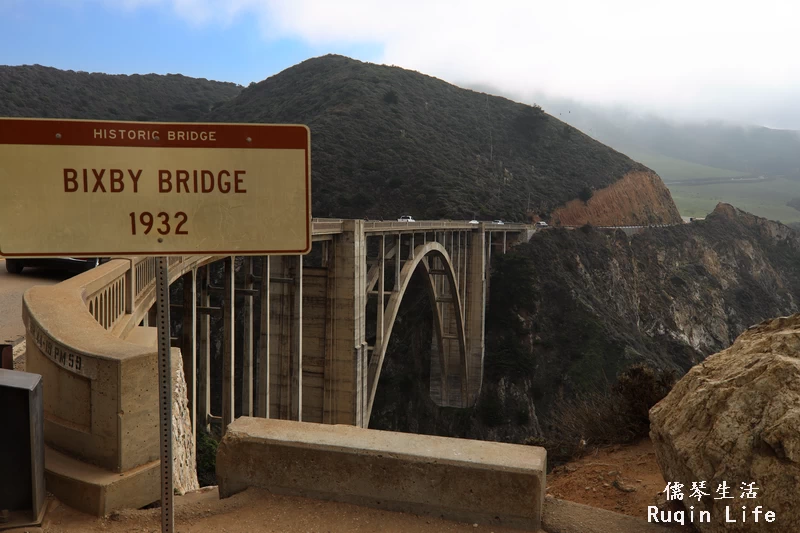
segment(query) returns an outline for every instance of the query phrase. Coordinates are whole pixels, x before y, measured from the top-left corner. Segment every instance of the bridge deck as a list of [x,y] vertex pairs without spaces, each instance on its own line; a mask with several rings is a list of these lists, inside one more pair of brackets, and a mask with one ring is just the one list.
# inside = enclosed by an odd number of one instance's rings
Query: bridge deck
[[[515,232],[533,229],[534,226],[521,223],[511,223],[497,224],[489,222],[482,222],[475,224],[468,221],[451,221],[432,220],[428,221],[402,222],[398,221],[364,221],[364,231],[369,234],[384,233],[404,233],[430,231],[450,231],[481,230],[487,232],[495,232],[508,231]],[[313,226],[312,235],[329,235],[343,232],[344,221],[340,219],[325,219],[317,218],[312,220]]]

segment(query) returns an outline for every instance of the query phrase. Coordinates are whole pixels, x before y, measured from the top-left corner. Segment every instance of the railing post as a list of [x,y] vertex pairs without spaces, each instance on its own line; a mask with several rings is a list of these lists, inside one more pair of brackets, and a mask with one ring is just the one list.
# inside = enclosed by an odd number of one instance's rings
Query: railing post
[[125,275],[125,314],[132,314],[135,308],[136,284],[136,268],[135,259],[129,259],[130,266]]

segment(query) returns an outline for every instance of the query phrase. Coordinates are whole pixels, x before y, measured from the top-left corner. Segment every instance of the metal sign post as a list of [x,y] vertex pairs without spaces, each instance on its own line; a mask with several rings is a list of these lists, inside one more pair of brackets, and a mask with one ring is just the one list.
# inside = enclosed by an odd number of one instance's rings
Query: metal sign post
[[157,273],[156,277],[157,291],[156,306],[157,310],[158,348],[160,443],[161,483],[162,533],[173,533],[174,511],[172,503],[173,495],[172,405],[172,391],[170,345],[169,285],[168,258],[160,255],[157,260]]

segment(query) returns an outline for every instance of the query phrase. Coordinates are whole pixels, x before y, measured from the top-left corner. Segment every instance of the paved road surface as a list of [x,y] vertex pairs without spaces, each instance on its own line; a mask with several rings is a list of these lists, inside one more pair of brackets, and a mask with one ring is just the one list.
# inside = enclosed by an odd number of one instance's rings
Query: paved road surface
[[34,269],[25,269],[22,274],[16,275],[7,273],[4,260],[0,258],[0,344],[15,344],[17,340],[24,336],[25,331],[21,316],[22,312],[22,296],[28,288],[38,285],[52,285],[70,277],[69,273],[56,270]]

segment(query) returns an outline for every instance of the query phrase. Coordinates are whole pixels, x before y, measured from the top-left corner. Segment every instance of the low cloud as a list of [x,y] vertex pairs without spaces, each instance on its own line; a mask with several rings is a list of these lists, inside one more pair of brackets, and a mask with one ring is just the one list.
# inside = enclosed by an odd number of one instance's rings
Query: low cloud
[[314,45],[360,43],[379,44],[384,52],[379,62],[410,68],[460,84],[489,84],[523,97],[539,91],[594,103],[612,104],[621,103],[643,109],[667,112],[681,109],[698,118],[712,117],[752,121],[754,114],[767,123],[787,101],[800,104],[794,95],[800,93],[800,55],[796,54],[796,24],[800,17],[800,5],[794,0],[763,0],[755,4],[715,0],[677,0],[668,3],[637,0],[564,0],[544,2],[525,0],[412,0],[396,1],[336,0],[97,0],[129,9],[156,4],[172,10],[193,25],[214,24],[233,25],[243,17],[257,17],[265,39],[298,38]]

